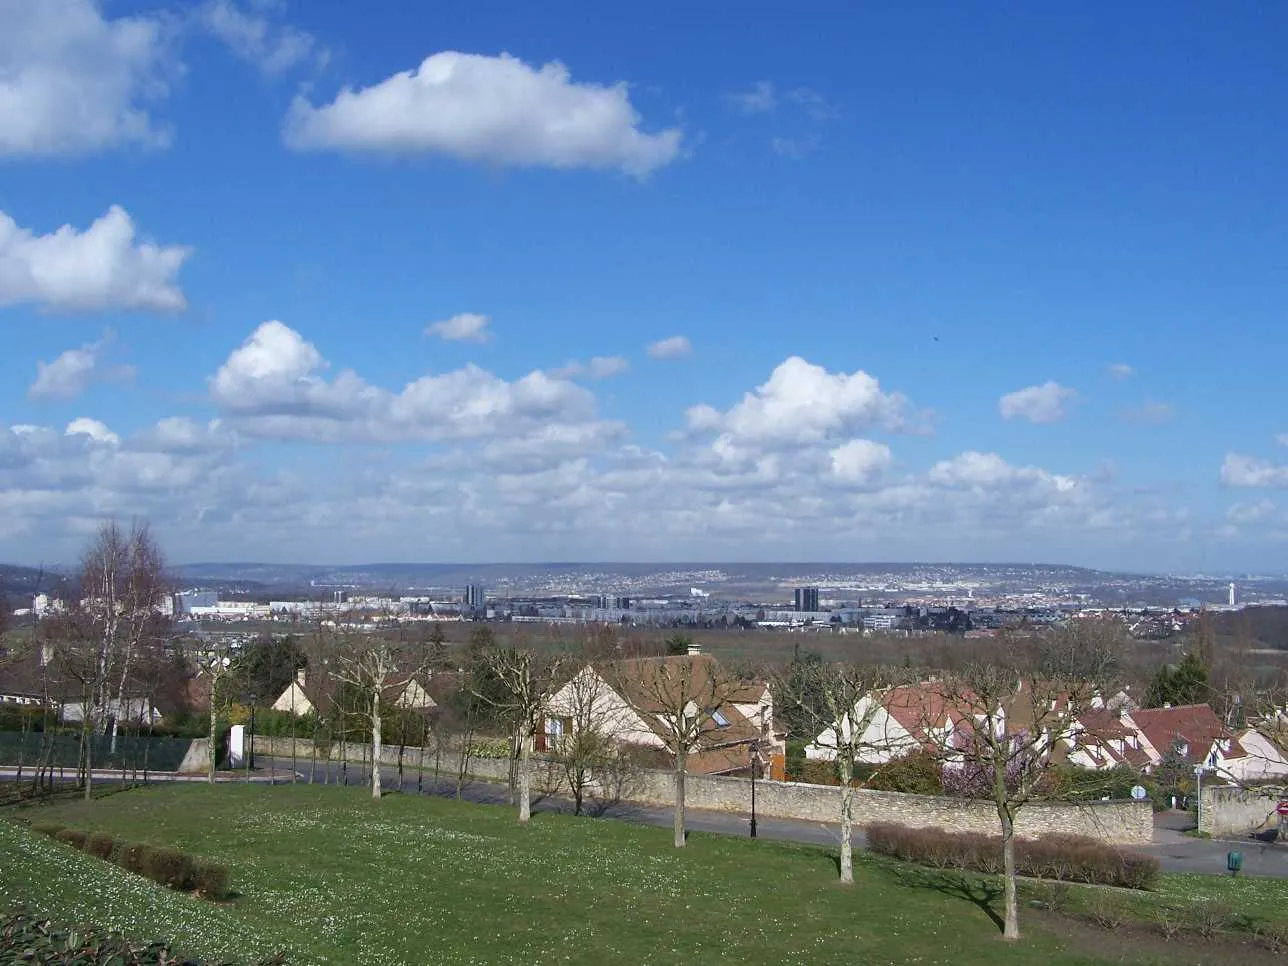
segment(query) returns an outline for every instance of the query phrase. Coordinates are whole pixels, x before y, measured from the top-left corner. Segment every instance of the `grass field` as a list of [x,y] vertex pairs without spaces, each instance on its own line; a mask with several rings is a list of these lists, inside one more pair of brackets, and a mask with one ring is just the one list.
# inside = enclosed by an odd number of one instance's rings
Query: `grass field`
[[[920,871],[868,856],[858,856],[855,888],[838,887],[834,856],[814,847],[695,834],[684,851],[671,848],[669,830],[544,814],[520,828],[509,809],[394,794],[375,804],[358,789],[239,786],[154,786],[90,801],[11,811],[10,817],[57,822],[219,859],[232,869],[236,901],[218,906],[167,890],[7,822],[0,822],[0,906],[22,901],[41,915],[114,927],[136,939],[166,937],[188,953],[245,960],[285,949],[291,963],[376,964],[627,964],[1034,963],[1048,964],[1196,962],[1188,949],[1118,946],[1107,933],[1062,929],[1058,917],[1023,911],[1026,938],[1018,948],[1003,944],[987,909],[992,891],[986,880]],[[1180,901],[1188,888],[1219,888],[1176,878],[1167,883]]]

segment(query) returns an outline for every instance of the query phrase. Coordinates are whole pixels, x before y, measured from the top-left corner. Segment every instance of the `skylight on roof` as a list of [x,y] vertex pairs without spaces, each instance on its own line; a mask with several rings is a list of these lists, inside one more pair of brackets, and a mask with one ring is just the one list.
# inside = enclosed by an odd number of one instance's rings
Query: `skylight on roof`
[[721,728],[728,727],[730,723],[728,718],[718,709],[714,709],[711,716],[716,725]]

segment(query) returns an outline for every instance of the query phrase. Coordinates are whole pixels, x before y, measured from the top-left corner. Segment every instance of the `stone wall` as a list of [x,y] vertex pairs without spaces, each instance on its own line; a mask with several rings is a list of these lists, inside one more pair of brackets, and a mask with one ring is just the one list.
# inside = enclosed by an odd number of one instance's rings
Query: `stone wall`
[[1276,827],[1279,820],[1275,808],[1280,798],[1279,789],[1245,789],[1237,786],[1205,785],[1202,790],[1198,830],[1214,836],[1242,835],[1256,829]]
[[[1114,801],[1082,804],[1064,803],[1032,803],[1019,810],[1016,833],[1028,837],[1061,834],[1085,836],[1116,844],[1149,844],[1153,837],[1153,820],[1150,802]],[[949,831],[997,834],[998,822],[994,807],[988,802],[864,790],[856,790],[854,814],[859,825],[889,822],[912,827],[940,828]],[[756,790],[758,816],[836,824],[839,818],[839,787],[759,780]],[[750,814],[750,782],[744,778],[692,775],[686,777],[686,805],[694,808]],[[645,804],[668,806],[674,802],[674,777],[670,771],[639,771],[621,788],[599,794]],[[540,758],[533,760],[534,789],[549,794],[567,793],[567,787],[556,767]],[[504,780],[509,776],[508,760],[471,758],[468,771],[473,777]],[[256,754],[290,755],[290,740],[255,737]],[[457,753],[444,752],[439,760],[442,775],[457,775],[460,764]],[[347,757],[352,763],[369,760],[368,746],[347,745]],[[306,762],[313,751],[310,742],[297,740],[297,756]],[[418,761],[419,749],[406,749],[403,765],[414,768]],[[382,748],[382,762],[396,765],[398,748]],[[435,754],[427,748],[424,767],[433,768]],[[340,746],[330,748],[332,760],[339,760]]]

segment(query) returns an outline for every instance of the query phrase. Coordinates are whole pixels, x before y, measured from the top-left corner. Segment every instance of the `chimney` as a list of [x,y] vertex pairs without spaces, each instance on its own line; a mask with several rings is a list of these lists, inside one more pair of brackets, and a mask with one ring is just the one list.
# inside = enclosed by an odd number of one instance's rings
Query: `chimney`
[[300,688],[305,687],[306,681],[306,668],[302,666],[297,669],[295,678],[296,682]]
[[701,654],[701,646],[696,643],[690,643],[688,646],[687,652],[689,656],[696,656]]

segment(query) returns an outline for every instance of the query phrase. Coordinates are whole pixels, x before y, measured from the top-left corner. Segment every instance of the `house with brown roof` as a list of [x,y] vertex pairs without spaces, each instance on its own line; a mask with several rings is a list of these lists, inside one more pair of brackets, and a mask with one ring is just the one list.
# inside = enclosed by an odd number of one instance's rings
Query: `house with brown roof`
[[592,728],[622,745],[654,750],[661,756],[670,756],[676,730],[676,715],[683,703],[683,715],[692,723],[697,740],[687,759],[687,771],[699,774],[735,774],[749,771],[754,754],[764,767],[784,748],[783,736],[774,732],[772,695],[764,681],[733,678],[725,672],[714,657],[698,654],[626,660],[584,666],[547,697],[544,720],[534,743],[538,752],[553,750],[579,728]]
[[1153,748],[1158,757],[1146,769],[1151,769],[1169,755],[1178,757],[1192,766],[1202,765],[1219,773],[1241,768],[1247,753],[1238,739],[1206,703],[1158,708],[1138,709],[1124,716],[1124,721],[1139,732]]

